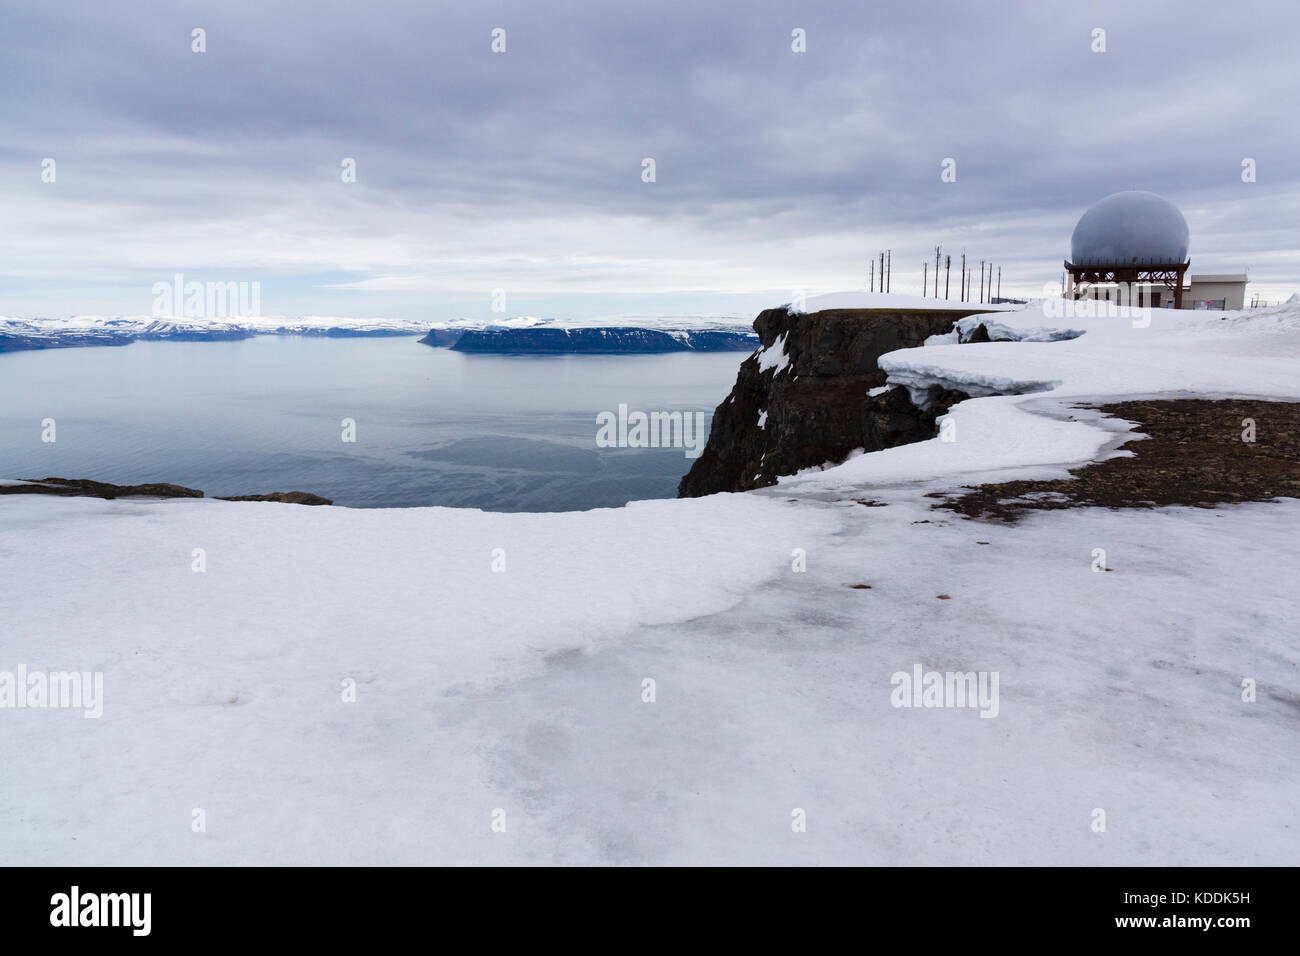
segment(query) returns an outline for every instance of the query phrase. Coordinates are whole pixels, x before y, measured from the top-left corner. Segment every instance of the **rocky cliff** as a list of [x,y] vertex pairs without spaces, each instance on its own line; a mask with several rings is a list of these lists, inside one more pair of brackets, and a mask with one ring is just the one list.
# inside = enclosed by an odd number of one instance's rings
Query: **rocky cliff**
[[461,328],[431,328],[427,334],[419,340],[419,344],[424,344],[434,347],[453,347],[463,334],[465,330]]
[[937,418],[967,395],[946,389],[912,397],[906,388],[881,389],[887,376],[876,366],[879,356],[898,349],[921,346],[928,336],[952,331],[955,321],[980,310],[829,310],[807,314],[791,314],[783,307],[762,312],[753,323],[762,347],[742,363],[734,389],[714,413],[706,449],[679,484],[679,497],[695,497],[725,491],[742,491],[774,484],[779,476],[846,458],[854,449],[878,450],[935,436]]

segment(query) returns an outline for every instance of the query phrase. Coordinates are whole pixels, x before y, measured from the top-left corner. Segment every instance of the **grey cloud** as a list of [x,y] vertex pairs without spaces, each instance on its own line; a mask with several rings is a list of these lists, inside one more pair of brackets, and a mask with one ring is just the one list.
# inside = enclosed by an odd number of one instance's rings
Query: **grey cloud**
[[[433,245],[442,237],[421,234],[421,218],[508,221],[521,230],[514,253],[546,259],[563,252],[563,241],[529,249],[525,224],[539,220],[648,218],[665,225],[647,259],[706,249],[723,260],[773,236],[859,235],[862,255],[891,244],[918,261],[933,242],[963,243],[1049,280],[1056,274],[1075,216],[1094,199],[1119,188],[1152,188],[1184,207],[1193,223],[1193,250],[1269,263],[1274,279],[1293,283],[1297,134],[1282,105],[1294,95],[1300,12],[1290,4],[1100,4],[802,3],[496,4],[359,3],[277,4],[234,0],[213,5],[73,3],[0,13],[0,209],[30,217],[42,203],[65,203],[48,225],[33,225],[45,249],[94,242],[97,234],[127,239],[184,216],[213,223],[212,234],[316,221],[362,240],[393,234]],[[44,154],[60,158],[60,199],[41,193],[33,171]],[[361,187],[341,199],[336,188],[339,159],[357,157]],[[1242,156],[1258,159],[1261,181],[1246,187],[1237,174]],[[509,53],[491,55],[488,32],[499,25],[508,31]],[[642,156],[656,158],[659,180],[648,189],[638,179]],[[207,29],[208,53],[191,54],[188,35],[195,25]],[[958,160],[958,183],[939,183],[942,158]],[[790,29],[807,29],[808,53],[790,53]],[[1107,30],[1108,53],[1088,49],[1094,27]],[[0,272],[31,274],[19,251]],[[321,269],[345,267],[322,251]]]

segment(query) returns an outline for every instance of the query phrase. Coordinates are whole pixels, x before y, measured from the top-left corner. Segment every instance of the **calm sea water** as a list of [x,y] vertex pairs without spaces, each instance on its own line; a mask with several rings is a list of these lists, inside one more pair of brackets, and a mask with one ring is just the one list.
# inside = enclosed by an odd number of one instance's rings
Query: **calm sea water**
[[[503,511],[557,511],[622,505],[629,500],[674,497],[677,483],[692,462],[681,449],[606,449],[595,446],[597,413],[626,404],[632,409],[711,413],[732,387],[743,353],[624,356],[476,356],[422,346],[414,338],[332,339],[264,336],[238,342],[139,342],[120,348],[75,348],[0,354],[0,477],[83,477],[118,483],[169,482],[203,489],[209,496],[303,490],[355,507],[451,506]],[[56,442],[41,442],[41,421],[56,420]],[[356,443],[343,443],[341,420],[356,420]]]

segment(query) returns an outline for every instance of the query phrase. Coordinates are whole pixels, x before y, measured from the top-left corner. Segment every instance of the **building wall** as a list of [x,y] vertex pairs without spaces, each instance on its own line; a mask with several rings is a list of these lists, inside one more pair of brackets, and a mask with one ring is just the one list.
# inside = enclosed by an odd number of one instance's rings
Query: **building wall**
[[1071,286],[1066,297],[1082,298],[1114,302],[1118,304],[1136,306],[1157,305],[1162,292],[1166,298],[1172,298],[1172,292],[1162,285],[1153,285],[1149,283],[1137,283],[1135,289],[1137,300],[1132,300],[1133,291],[1119,289],[1115,284],[1101,284],[1089,285],[1085,288]]
[[1239,310],[1245,308],[1246,277],[1214,276],[1201,277],[1192,275],[1189,288],[1184,293],[1183,302],[1184,308],[1196,308],[1206,301],[1213,303],[1209,308],[1221,308],[1227,310]]
[[[1182,304],[1184,309],[1206,308],[1230,310],[1245,309],[1247,276],[1221,275],[1191,276],[1189,285],[1184,287]],[[1172,307],[1174,293],[1163,284],[1139,283],[1136,288],[1137,302],[1120,297],[1120,290],[1113,285],[1106,284],[1094,285],[1081,290],[1072,286],[1066,296],[1082,297],[1131,305],[1158,307]]]
[[[1164,284],[1136,283],[1134,290],[1120,290],[1116,285],[1110,284],[1091,285],[1081,291],[1077,286],[1071,290],[1075,298],[1084,298],[1114,302],[1119,305],[1160,307],[1166,300],[1172,301],[1173,293]],[[1136,301],[1131,297],[1136,293]]]

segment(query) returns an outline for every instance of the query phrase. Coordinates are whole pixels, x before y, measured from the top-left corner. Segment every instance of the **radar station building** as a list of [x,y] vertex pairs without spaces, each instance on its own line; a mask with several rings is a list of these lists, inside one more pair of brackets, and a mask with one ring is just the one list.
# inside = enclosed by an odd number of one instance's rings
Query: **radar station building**
[[1233,310],[1245,308],[1246,274],[1191,275],[1187,285],[1189,232],[1185,218],[1174,204],[1151,192],[1133,190],[1115,193],[1090,206],[1077,223],[1072,236],[1070,258],[1063,263],[1069,279],[1064,295],[1069,298],[1087,297],[1109,299],[1136,306]]

